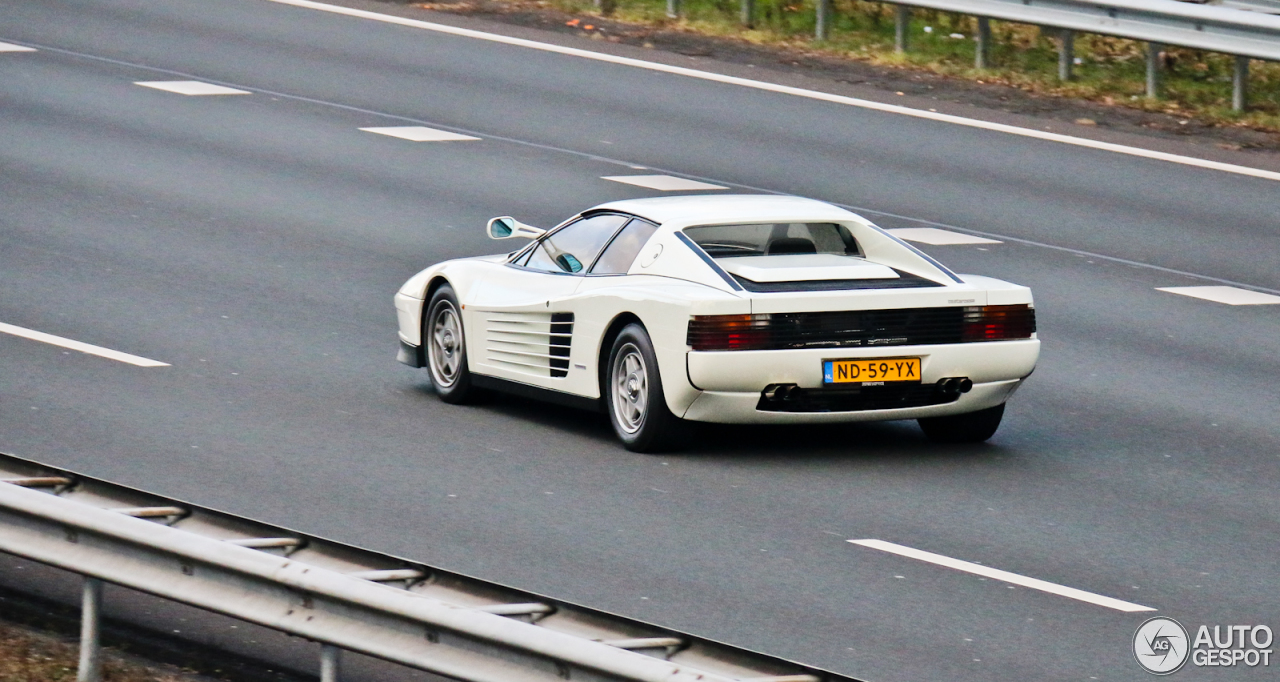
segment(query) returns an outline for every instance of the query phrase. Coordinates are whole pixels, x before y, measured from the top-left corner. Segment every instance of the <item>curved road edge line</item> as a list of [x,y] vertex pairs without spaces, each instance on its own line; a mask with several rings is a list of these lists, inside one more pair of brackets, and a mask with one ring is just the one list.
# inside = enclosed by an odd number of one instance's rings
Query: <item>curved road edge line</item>
[[366,19],[544,51],[755,89],[969,127],[1190,166],[1276,181],[1280,181],[1280,173],[1266,170],[1049,132],[878,102],[683,67],[675,66],[497,34],[306,0],[265,0],[274,3]]

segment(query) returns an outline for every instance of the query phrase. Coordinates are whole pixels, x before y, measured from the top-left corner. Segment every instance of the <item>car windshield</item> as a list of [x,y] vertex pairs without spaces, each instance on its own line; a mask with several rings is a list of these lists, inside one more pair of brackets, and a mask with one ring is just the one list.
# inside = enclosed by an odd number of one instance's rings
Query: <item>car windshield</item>
[[684,233],[714,258],[808,254],[827,254],[857,256],[861,255],[857,242],[845,226],[834,223],[758,223],[703,226],[684,228]]

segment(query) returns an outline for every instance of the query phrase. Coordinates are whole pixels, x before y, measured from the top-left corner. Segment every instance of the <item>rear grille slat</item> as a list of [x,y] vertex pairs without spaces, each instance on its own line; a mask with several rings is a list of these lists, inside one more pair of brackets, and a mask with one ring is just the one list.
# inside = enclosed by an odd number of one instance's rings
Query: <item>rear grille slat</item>
[[1006,306],[913,308],[909,309],[766,314],[723,316],[694,316],[688,325],[687,342],[695,350],[773,350],[807,348],[834,348],[948,344],[1028,338],[1035,332],[1035,309],[1025,305]]
[[771,402],[762,396],[756,409],[761,411],[810,413],[817,412],[846,412],[870,410],[899,409],[937,405],[955,402],[959,394],[948,394],[939,390],[935,384],[918,384],[914,383],[832,389],[805,389],[797,400]]

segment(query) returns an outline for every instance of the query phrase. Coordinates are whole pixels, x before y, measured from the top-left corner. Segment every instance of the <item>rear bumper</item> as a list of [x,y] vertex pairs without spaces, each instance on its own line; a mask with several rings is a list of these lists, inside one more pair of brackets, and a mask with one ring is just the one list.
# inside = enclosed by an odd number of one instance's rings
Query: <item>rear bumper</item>
[[[689,420],[722,423],[822,423],[911,419],[967,413],[999,405],[1006,401],[1035,367],[1040,353],[1038,339],[993,342],[886,347],[820,348],[756,351],[687,352],[687,377],[694,388],[702,391],[681,417]],[[921,359],[921,396],[898,402],[912,405],[879,410],[893,401],[832,398],[823,385],[822,369],[824,360],[888,358],[917,357]],[[762,391],[770,385],[790,384],[823,397],[804,410],[762,409]],[[923,397],[941,378],[969,378],[973,383],[972,391],[944,401]],[[864,405],[848,410],[842,405]]]
[[978,343],[848,348],[820,348],[756,351],[688,352],[687,357],[688,379],[697,389],[715,392],[744,392],[756,395],[769,384],[795,384],[803,388],[819,388],[823,387],[822,364],[824,360],[920,357],[922,383],[933,383],[945,377],[967,377],[978,384],[1025,378],[1035,369],[1039,354],[1039,339]]
[[757,409],[761,398],[760,391],[742,392],[703,391],[694,401],[682,417],[692,421],[722,423],[792,424],[861,422],[898,420],[945,416],[973,412],[1005,403],[1022,383],[1022,378],[1002,381],[975,383],[971,391],[961,395],[956,400],[941,404],[895,409],[878,409],[851,411],[807,412],[768,411]]

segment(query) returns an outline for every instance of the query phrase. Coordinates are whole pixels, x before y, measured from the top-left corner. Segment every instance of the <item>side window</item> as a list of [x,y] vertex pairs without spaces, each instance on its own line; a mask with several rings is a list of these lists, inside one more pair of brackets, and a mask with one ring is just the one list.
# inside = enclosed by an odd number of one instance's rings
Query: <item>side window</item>
[[582,219],[570,224],[543,238],[534,250],[525,265],[531,269],[562,273],[579,273],[590,267],[596,255],[628,218],[615,214],[604,214]]
[[591,274],[626,274],[640,251],[657,229],[656,225],[640,219],[632,219],[607,247],[591,270]]

